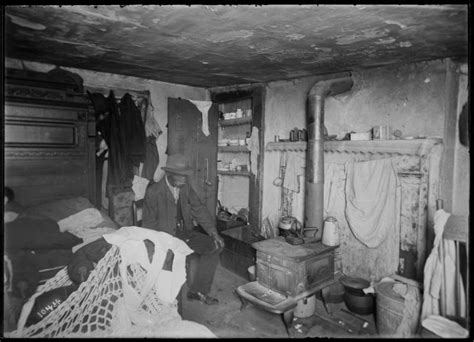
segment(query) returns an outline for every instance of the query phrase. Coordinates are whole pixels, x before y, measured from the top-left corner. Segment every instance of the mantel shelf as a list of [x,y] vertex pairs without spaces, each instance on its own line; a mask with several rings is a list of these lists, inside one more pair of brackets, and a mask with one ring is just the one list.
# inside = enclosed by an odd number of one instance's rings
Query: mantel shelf
[[[405,155],[424,155],[435,145],[442,143],[442,138],[433,137],[435,138],[417,139],[381,140],[359,141],[349,141],[351,140],[337,141],[333,140],[324,142],[324,152],[349,153],[383,153]],[[297,142],[271,142],[266,145],[266,151],[289,151],[302,152],[306,151],[307,145],[307,141],[299,141]]]
[[229,126],[242,125],[252,123],[252,117],[244,117],[240,118],[224,120],[219,120],[218,123],[221,126]]
[[251,175],[251,173],[247,171],[233,171],[221,170],[217,170],[217,173],[221,175],[233,176],[237,176],[250,177]]
[[242,146],[238,145],[240,146],[219,146],[218,148],[218,152],[241,153],[250,153],[250,151],[247,146]]

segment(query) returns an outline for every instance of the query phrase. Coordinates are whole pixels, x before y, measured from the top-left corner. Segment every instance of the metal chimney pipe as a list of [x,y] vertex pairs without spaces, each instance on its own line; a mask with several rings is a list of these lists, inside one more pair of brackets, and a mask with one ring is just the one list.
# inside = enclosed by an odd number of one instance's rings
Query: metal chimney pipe
[[306,157],[305,205],[304,226],[310,233],[317,229],[315,235],[317,241],[322,239],[324,207],[324,105],[326,96],[336,95],[350,90],[353,85],[353,81],[352,77],[344,77],[330,80],[319,81],[311,88],[308,96],[309,104],[307,112],[307,127],[308,139]]

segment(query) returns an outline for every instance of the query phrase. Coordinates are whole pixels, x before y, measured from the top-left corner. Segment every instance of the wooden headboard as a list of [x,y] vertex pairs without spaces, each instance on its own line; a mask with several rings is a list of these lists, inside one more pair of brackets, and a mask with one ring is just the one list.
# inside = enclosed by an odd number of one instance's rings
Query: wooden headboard
[[77,75],[55,68],[54,72],[44,73],[7,69],[5,86],[4,147],[5,166],[4,185],[10,187],[15,193],[15,200],[25,206],[38,204],[53,200],[81,196],[88,198],[91,203],[95,203],[95,120],[89,100],[82,87],[82,81]]

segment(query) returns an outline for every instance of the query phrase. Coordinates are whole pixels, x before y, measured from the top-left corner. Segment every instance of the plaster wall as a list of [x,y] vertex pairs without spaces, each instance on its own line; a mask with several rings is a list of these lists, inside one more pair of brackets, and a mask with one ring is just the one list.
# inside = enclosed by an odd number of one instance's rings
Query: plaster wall
[[[456,136],[454,150],[455,155],[454,158],[454,177],[453,184],[454,182],[452,213],[460,215],[469,215],[469,203],[470,195],[469,191],[470,187],[470,148],[460,144],[459,137],[459,130],[456,130]],[[458,120],[464,104],[468,101],[468,95],[469,91],[468,86],[468,79],[467,75],[461,75],[459,82],[459,90],[457,116]]]
[[[351,91],[332,97],[326,98],[324,119],[329,135],[337,135],[338,140],[350,132],[368,132],[375,125],[390,125],[393,131],[399,129],[403,137],[418,136],[443,137],[445,98],[445,60],[436,61],[385,67],[353,72],[354,85]],[[310,77],[286,81],[272,82],[267,85],[265,104],[265,144],[274,140],[275,135],[279,135],[280,139],[288,139],[290,130],[294,128],[306,128],[306,101],[308,92],[315,83],[321,80],[340,77],[346,74],[334,74],[332,75]],[[279,199],[279,189],[271,184],[278,175],[279,156],[274,153],[265,153],[264,166],[265,172],[264,181],[262,217],[278,217]]]
[[[164,133],[157,138],[157,145],[160,158],[160,163],[155,173],[154,177],[155,181],[160,180],[164,173],[161,167],[166,164],[167,155],[165,154],[167,147],[167,135],[168,133],[166,128],[168,120],[168,97],[188,99],[193,100],[209,100],[208,91],[203,88],[199,88],[139,78],[72,68],[62,68],[82,76],[84,87],[101,88],[107,90],[111,88],[139,91],[149,91],[151,100],[154,110],[154,116]],[[57,66],[53,65],[7,58],[5,61],[5,67],[9,68],[20,69],[27,68],[33,71],[48,72]]]
[[[397,66],[392,66],[352,72],[354,86],[350,91],[333,97],[325,98],[325,125],[330,135],[337,135],[338,140],[350,132],[366,132],[376,125],[390,125],[393,130],[399,129],[404,137],[443,137],[446,94],[445,80],[446,76],[445,60],[435,61]],[[288,81],[272,82],[267,85],[265,110],[265,144],[274,140],[274,135],[279,135],[281,139],[288,139],[290,130],[294,128],[306,128],[306,102],[308,92],[315,83],[323,79],[322,77],[310,77]],[[274,227],[277,227],[281,213],[281,188],[273,185],[273,180],[278,177],[279,163],[282,153],[266,151],[264,158],[264,166],[265,170],[263,183],[262,218],[269,218]],[[294,195],[291,201],[292,215],[304,223],[304,169],[299,179],[301,187],[300,193]],[[324,79],[336,78],[344,75],[326,75]]]

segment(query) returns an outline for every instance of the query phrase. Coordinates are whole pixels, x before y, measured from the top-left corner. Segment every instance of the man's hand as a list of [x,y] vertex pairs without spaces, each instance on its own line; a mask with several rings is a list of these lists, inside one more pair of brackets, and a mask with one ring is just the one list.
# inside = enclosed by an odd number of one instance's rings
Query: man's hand
[[216,232],[212,232],[211,235],[214,239],[214,241],[216,245],[216,249],[224,248],[224,241],[220,235]]

